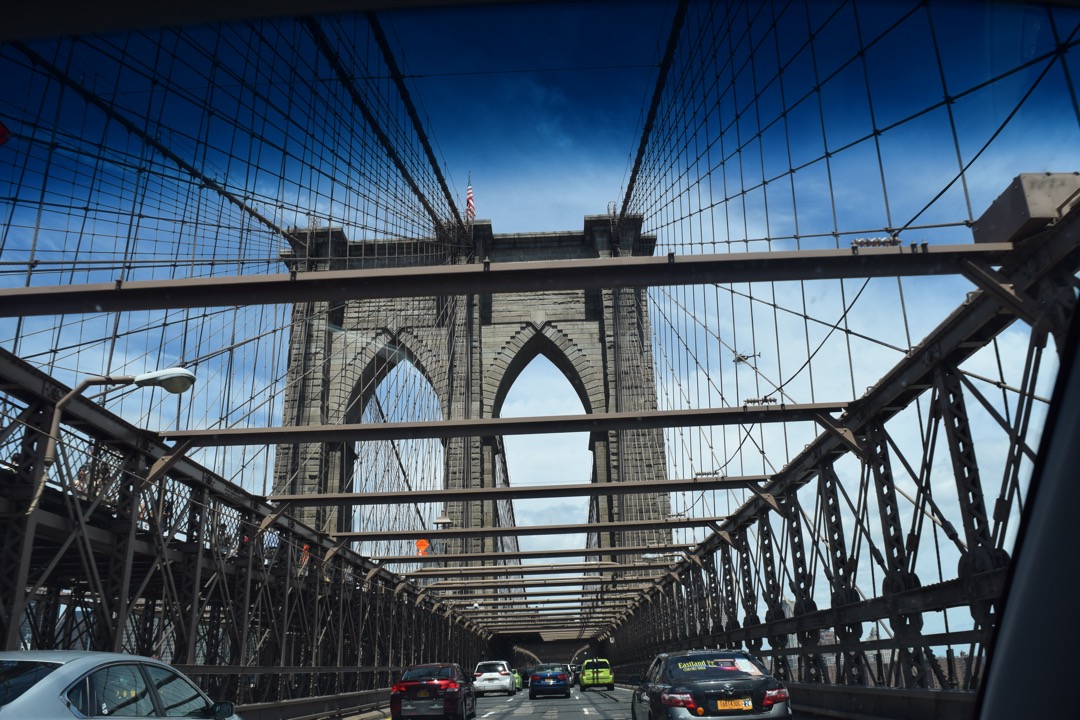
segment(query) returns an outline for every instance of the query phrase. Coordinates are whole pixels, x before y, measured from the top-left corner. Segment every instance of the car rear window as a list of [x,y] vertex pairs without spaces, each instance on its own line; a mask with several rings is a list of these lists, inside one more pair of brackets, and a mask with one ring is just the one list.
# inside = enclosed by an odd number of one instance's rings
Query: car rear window
[[696,656],[672,657],[668,662],[669,676],[675,679],[687,679],[697,677],[721,677],[733,675],[750,675],[759,676],[765,674],[764,670],[747,657],[716,656]]
[[566,672],[565,666],[561,665],[540,665],[535,668],[533,672]]
[[489,662],[487,663],[481,663],[477,665],[476,672],[483,673],[498,673],[507,669],[505,663],[499,662]]
[[402,676],[401,680],[414,680],[440,678],[452,678],[454,675],[452,668],[448,667],[422,667],[420,668],[412,668],[406,671]]
[[32,661],[21,661],[5,660],[0,662],[0,707],[12,702],[40,680],[58,668],[60,664]]
[[586,661],[583,665],[583,669],[587,670],[590,669],[609,669],[610,667],[608,660],[594,660],[592,661]]

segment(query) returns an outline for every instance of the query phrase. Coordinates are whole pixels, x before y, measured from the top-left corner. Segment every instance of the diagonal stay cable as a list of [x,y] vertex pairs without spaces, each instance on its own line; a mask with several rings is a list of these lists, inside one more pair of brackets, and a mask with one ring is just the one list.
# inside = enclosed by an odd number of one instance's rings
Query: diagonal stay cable
[[664,56],[662,60],[655,89],[643,130],[637,153],[619,215],[620,221],[625,217],[634,191],[637,177],[656,117],[660,102],[678,42],[678,38],[687,12],[688,0],[681,0],[674,16]]
[[58,81],[75,92],[89,104],[99,109],[108,117],[121,125],[130,133],[171,161],[207,188],[212,190],[275,233],[283,237],[287,235],[285,230],[250,206],[231,192],[223,185],[175,153],[155,137],[139,127],[132,121],[118,112],[115,106],[106,102],[83,86],[26,45],[20,42],[12,42],[11,46],[16,49]]
[[337,75],[342,85],[382,146],[389,158],[433,222],[436,231],[443,226],[443,221],[422,191],[401,156],[361,95],[353,79],[353,74],[348,71],[339,55],[316,19],[310,15],[298,19],[309,31],[317,47]]
[[464,233],[464,224],[438,163],[422,123],[404,81],[404,77],[389,46],[387,38],[375,13],[370,11],[365,13],[375,39],[381,50],[390,73],[430,165],[443,192],[460,231]]

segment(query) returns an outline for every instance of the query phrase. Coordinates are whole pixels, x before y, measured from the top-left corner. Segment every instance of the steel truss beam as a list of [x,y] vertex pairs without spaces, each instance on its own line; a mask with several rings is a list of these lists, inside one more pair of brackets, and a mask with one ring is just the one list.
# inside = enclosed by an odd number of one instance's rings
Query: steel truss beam
[[592,532],[605,532],[623,530],[637,530],[704,527],[716,525],[725,518],[719,517],[691,518],[680,517],[674,517],[662,520],[647,520],[576,524],[484,528],[458,528],[435,530],[358,531],[340,532],[332,534],[334,538],[363,541],[386,539],[413,539],[417,538],[438,539],[449,539],[465,537],[503,537],[510,536],[576,534]]
[[[570,497],[595,497],[615,495],[708,491],[757,487],[771,476],[755,475],[732,477],[704,477],[655,481],[647,483],[592,483],[586,484],[474,488],[448,488],[439,490],[440,502],[533,499],[554,499]],[[268,502],[277,504],[290,503],[300,506],[361,506],[411,503],[416,501],[416,493],[412,491],[389,492],[324,493],[273,495],[267,497]]]
[[161,437],[202,447],[225,446],[351,442],[432,438],[439,439],[554,433],[609,432],[663,428],[820,421],[823,414],[845,410],[846,402],[779,405],[746,405],[739,407],[663,411],[595,413],[581,415],[386,423],[196,430],[169,430],[161,432]]
[[[490,560],[495,564],[533,559],[566,558],[632,555],[650,555],[654,557],[674,555],[684,556],[695,546],[683,544],[670,545],[609,547],[582,549],[578,548],[535,551],[504,552],[485,555],[485,559]],[[377,556],[367,558],[378,565],[405,564],[429,564],[476,561],[476,555],[468,553],[449,553],[445,554]]]
[[[878,684],[924,689],[954,682],[966,690],[979,678],[979,664],[993,635],[994,611],[1004,589],[1006,572],[998,553],[1015,497],[1020,460],[1031,455],[1025,439],[1041,350],[1048,335],[1063,337],[1061,309],[1075,302],[1075,274],[1080,266],[1080,212],[1071,211],[1046,229],[1023,240],[995,273],[969,268],[984,290],[973,294],[835,422],[823,418],[823,432],[767,484],[720,525],[717,532],[689,553],[696,561],[682,560],[598,640],[615,637],[623,663],[634,667],[659,651],[694,645],[759,647],[769,638],[774,662],[805,660],[803,670],[821,675],[825,670],[817,651],[837,658],[835,675],[824,680],[864,686]],[[1011,443],[1000,494],[992,518],[984,504],[961,390],[971,384],[954,370],[1021,316],[1034,323],[1022,387],[1017,388],[1017,417],[1006,420],[990,411]],[[817,480],[823,509],[816,533],[822,538],[821,561],[831,586],[832,607],[818,611],[804,602],[811,594],[795,589],[804,606],[762,620],[748,613],[758,603],[746,600],[764,584],[769,593],[768,563],[781,546],[771,540],[776,524],[763,531],[768,518],[777,512],[792,534],[798,489]],[[912,571],[923,522],[940,523],[942,534],[961,548],[970,548],[955,579],[924,586]],[[727,622],[710,634],[687,635],[685,591],[714,555],[715,584],[724,586],[720,599]],[[923,468],[912,468],[883,429],[889,420],[933,387],[932,418],[923,421]],[[932,444],[938,424],[944,426],[961,512],[944,516],[931,491]],[[923,614],[968,607],[977,621],[973,630],[926,634],[922,630]],[[892,474],[898,461],[917,490],[911,527],[899,525]],[[854,549],[886,573],[880,597],[866,597],[856,590]],[[850,453],[856,456],[864,470],[851,498],[838,483],[832,465]],[[835,643],[787,650],[772,641],[789,634],[804,637],[836,628]],[[880,530],[871,538],[866,495],[876,495]],[[951,651],[954,646],[970,646],[976,654],[957,671]],[[862,623],[889,623],[896,636],[864,635]],[[786,568],[805,584],[799,564],[800,546],[792,545]],[[741,623],[736,616],[736,597],[744,601],[748,614]],[[933,648],[947,646],[946,658],[935,658]],[[747,532],[755,528],[755,544],[748,543]],[[949,520],[962,522],[960,536]],[[937,481],[935,493],[949,484]],[[1065,299],[1061,287],[1072,288]]]
[[[0,349],[0,386],[6,403],[0,437],[7,462],[0,466],[0,516],[4,516],[0,568],[0,632],[6,650],[22,647],[74,647],[166,656],[189,672],[211,694],[256,707],[295,696],[341,697],[333,707],[344,708],[361,693],[388,686],[395,667],[454,655],[467,664],[481,659],[487,642],[477,626],[465,623],[411,585],[321,534],[278,513],[271,504],[218,477],[158,440],[79,396],[65,406],[56,462],[43,477],[43,440],[53,403],[70,390]],[[32,504],[35,482],[47,480],[36,504]],[[300,677],[283,667],[305,667]]]
[[170,309],[434,296],[734,283],[965,274],[973,261],[988,266],[1000,264],[1014,247],[1010,242],[978,245],[918,245],[853,249],[656,257],[628,257],[542,262],[434,266],[415,268],[301,272],[286,274],[215,278],[213,283],[195,279],[0,289],[0,317],[15,317]]

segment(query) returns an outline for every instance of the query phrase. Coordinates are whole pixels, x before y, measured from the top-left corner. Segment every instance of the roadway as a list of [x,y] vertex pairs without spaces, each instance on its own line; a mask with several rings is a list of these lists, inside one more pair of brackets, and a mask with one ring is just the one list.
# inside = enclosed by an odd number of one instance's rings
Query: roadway
[[[570,698],[552,696],[529,699],[527,687],[513,696],[497,695],[486,695],[477,699],[476,720],[519,720],[524,717],[532,717],[538,720],[630,720],[630,690],[624,687],[618,687],[613,691],[589,689],[586,693],[574,688]],[[389,708],[351,716],[342,720],[379,720],[390,717]],[[821,716],[796,712],[793,720],[810,720]]]

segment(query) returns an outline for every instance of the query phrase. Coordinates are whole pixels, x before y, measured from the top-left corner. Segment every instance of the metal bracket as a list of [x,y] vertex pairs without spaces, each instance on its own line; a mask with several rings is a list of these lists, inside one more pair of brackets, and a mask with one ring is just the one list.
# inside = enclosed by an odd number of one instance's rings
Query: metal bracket
[[994,296],[1004,306],[1033,327],[1037,325],[1044,311],[1041,305],[1027,294],[1017,291],[1013,284],[998,272],[987,266],[969,259],[965,259],[960,262],[962,274],[983,290]]

